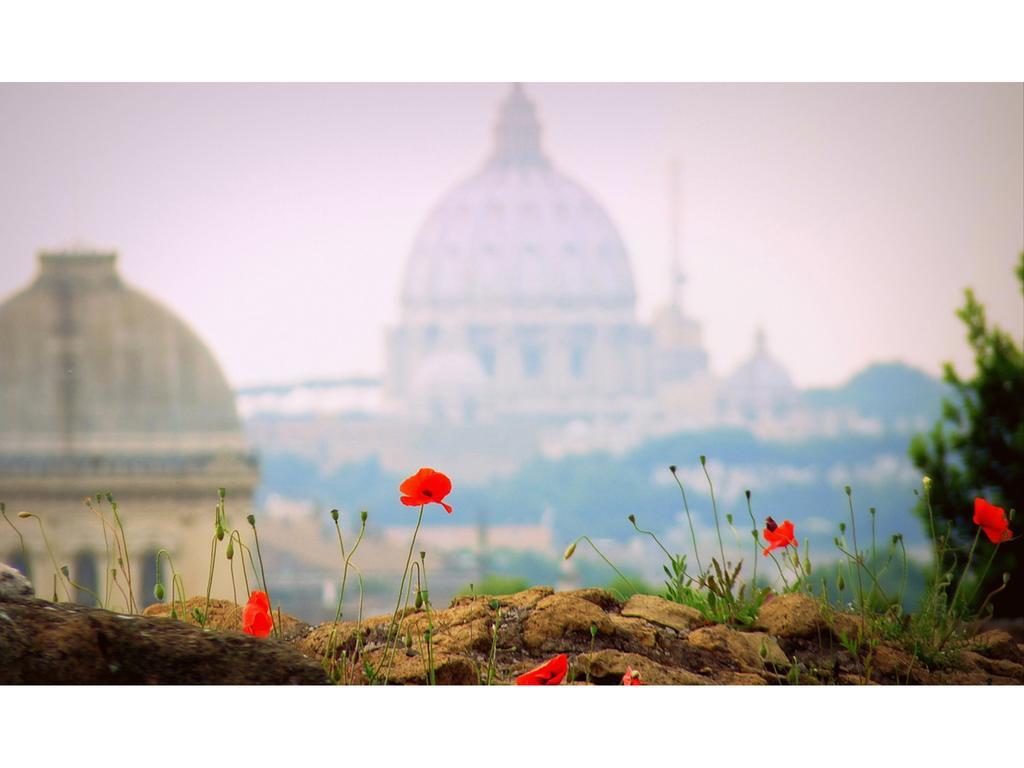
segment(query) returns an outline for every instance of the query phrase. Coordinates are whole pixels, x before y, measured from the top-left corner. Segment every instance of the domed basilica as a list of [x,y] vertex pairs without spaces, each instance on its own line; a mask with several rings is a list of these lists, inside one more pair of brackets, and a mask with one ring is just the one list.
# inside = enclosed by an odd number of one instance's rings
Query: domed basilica
[[654,328],[639,324],[636,315],[636,298],[628,252],[607,213],[587,191],[559,172],[544,152],[536,109],[520,86],[514,86],[501,106],[492,151],[480,170],[443,197],[425,219],[406,263],[401,295],[401,320],[388,334],[386,393],[397,408],[418,421],[483,424],[507,418],[561,422],[630,420],[653,407],[659,397],[680,384],[705,381],[708,363],[697,324],[682,314],[677,301],[659,316]]

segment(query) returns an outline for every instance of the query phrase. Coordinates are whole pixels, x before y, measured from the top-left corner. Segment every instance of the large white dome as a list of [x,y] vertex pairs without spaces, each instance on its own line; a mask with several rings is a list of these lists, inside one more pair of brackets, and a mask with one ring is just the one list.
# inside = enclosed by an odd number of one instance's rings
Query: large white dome
[[530,306],[633,308],[635,295],[628,255],[617,232],[604,210],[585,190],[556,171],[541,150],[536,112],[520,86],[515,86],[503,104],[496,130],[496,146],[484,169],[455,188],[436,205],[419,232],[405,267],[402,297],[403,310]]

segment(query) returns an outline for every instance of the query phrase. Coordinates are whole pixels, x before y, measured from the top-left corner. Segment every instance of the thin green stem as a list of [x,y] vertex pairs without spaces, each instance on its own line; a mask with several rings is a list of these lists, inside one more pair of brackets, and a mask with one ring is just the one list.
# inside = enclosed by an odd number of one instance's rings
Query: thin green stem
[[979,526],[973,541],[960,578],[957,583],[957,586],[948,607],[950,618],[954,618],[956,614],[956,605],[964,580],[969,577],[971,565],[981,532],[981,527]]
[[638,593],[637,589],[621,571],[617,568],[611,562],[592,541],[588,536],[584,535],[577,538],[573,543],[572,548],[580,541],[586,541],[592,548],[615,572],[619,577],[634,593]]
[[14,531],[18,537],[20,545],[23,561],[25,563],[25,567],[28,568],[29,561],[27,551],[25,545],[23,536],[20,531],[10,519],[6,515],[6,507],[4,503],[0,501],[0,515]]
[[117,502],[108,494],[108,501],[111,505],[112,513],[116,523],[119,529],[124,549],[124,563],[123,567],[127,578],[127,586],[129,598],[129,610],[132,614],[137,612],[137,607],[134,596],[130,556],[123,524],[119,515]]
[[206,593],[206,598],[202,625],[205,630],[209,617],[210,598],[212,589],[212,583],[214,575],[218,538],[215,532],[212,538],[211,543],[210,565],[208,577],[208,583]]
[[719,518],[712,480],[706,467],[706,463],[702,456],[701,465],[709,485],[711,499],[716,526],[716,531],[720,547],[721,562],[723,569],[727,568],[726,559],[724,553],[724,548],[721,535]]
[[34,518],[37,522],[47,551],[51,558],[51,561],[54,568],[55,579],[58,579],[63,587],[69,602],[74,602],[62,573],[60,570],[46,534],[42,519],[37,514],[26,512],[21,512],[18,517],[27,518],[27,517]]
[[859,549],[857,541],[856,520],[852,500],[852,493],[848,485],[846,491],[851,521],[854,550],[857,555],[855,562],[857,566],[857,578],[860,604],[862,616],[866,626],[866,609],[861,572],[861,562],[859,558]]
[[395,625],[401,605],[406,578],[408,574],[417,536],[422,523],[425,507],[425,503],[420,508],[418,517],[408,554],[406,563],[403,572],[395,610],[388,628],[388,633],[385,639],[385,652],[382,661],[387,655],[388,644],[391,642],[391,632]]
[[[249,515],[248,520],[252,528],[256,545],[263,590],[267,594],[268,604],[272,605],[266,580],[257,531],[255,523],[255,519],[253,515]],[[275,633],[280,639],[281,635],[281,628],[275,624]]]
[[751,493],[748,489],[745,494],[746,498],[748,512],[752,525],[752,533],[755,543],[755,548],[753,554],[753,581],[754,589],[757,590],[757,575],[758,553],[761,548],[758,529],[758,526],[752,512],[751,497]]
[[694,556],[696,560],[701,578],[703,578],[705,574],[700,558],[691,514],[689,509],[684,487],[677,473],[675,467],[671,467],[670,470],[680,490],[691,534],[691,538],[694,550]]

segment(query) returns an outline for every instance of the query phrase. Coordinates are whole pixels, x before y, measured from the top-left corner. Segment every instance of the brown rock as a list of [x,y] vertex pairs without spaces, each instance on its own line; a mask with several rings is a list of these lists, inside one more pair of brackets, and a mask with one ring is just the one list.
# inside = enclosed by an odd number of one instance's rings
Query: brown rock
[[921,675],[923,668],[911,655],[899,649],[886,645],[879,645],[873,650],[870,663],[872,678],[882,677],[891,678],[893,682],[905,683],[909,682],[923,682]]
[[575,634],[575,640],[590,641],[590,626],[596,626],[599,634],[612,635],[616,629],[606,613],[589,601],[563,593],[558,593],[546,597],[539,601],[534,609],[523,622],[523,644],[529,651],[560,651],[564,649],[566,639]]
[[646,622],[638,618],[629,618],[609,613],[609,618],[614,626],[616,635],[621,637],[630,643],[649,649],[657,647],[657,632]]
[[260,684],[326,684],[326,677],[318,662],[306,658],[290,645],[272,638],[255,638],[237,631],[205,631],[181,621],[115,613],[96,608],[30,599],[0,602],[0,684]]
[[821,612],[819,601],[813,597],[804,593],[791,593],[775,597],[762,605],[758,614],[757,626],[775,637],[786,638],[806,638],[816,636],[826,628]]
[[[209,602],[209,616],[205,624],[207,629],[242,631],[242,616],[244,604],[235,605],[232,601],[212,599]],[[193,614],[194,608],[205,613],[207,609],[207,602],[205,596],[197,596],[185,600],[185,616],[181,615],[180,603],[176,602],[174,607],[178,613],[177,619],[187,624],[200,626]],[[284,638],[288,639],[309,630],[310,625],[291,615],[282,613],[281,616]],[[143,616],[170,618],[172,607],[169,603],[156,603],[144,608]],[[273,616],[275,623],[277,620],[277,612],[275,609]]]
[[[721,658],[734,660],[748,671],[760,671],[765,668],[765,664],[774,665],[775,671],[784,672],[789,669],[790,663],[775,639],[765,633],[757,632],[741,632],[725,625],[713,625],[692,631],[686,638],[687,643],[696,648],[713,652]],[[766,651],[766,657],[762,660],[761,653],[763,647]]]
[[962,655],[963,659],[969,664],[983,672],[992,675],[1010,678],[1024,683],[1024,666],[1006,659],[990,658],[972,651],[965,651]]
[[553,588],[545,586],[538,586],[510,595],[488,596],[481,595],[471,596],[459,596],[452,599],[451,607],[470,605],[479,605],[488,610],[490,601],[497,600],[503,609],[509,608],[528,609],[532,608],[543,599],[554,594]]
[[969,643],[970,647],[991,658],[1008,659],[1018,658],[1021,654],[1017,650],[1017,645],[1010,633],[1000,629],[994,629],[979,634],[970,639]]
[[768,684],[764,677],[756,673],[728,671],[717,682],[727,685],[766,685]]
[[691,630],[709,624],[700,612],[691,607],[672,602],[658,596],[644,595],[637,594],[632,596],[623,607],[621,612],[622,616],[639,618],[657,624],[674,629],[679,632],[685,633]]
[[702,685],[709,684],[713,681],[683,669],[673,668],[661,664],[641,655],[608,649],[591,653],[580,654],[575,660],[579,670],[576,678],[582,678],[589,671],[592,683],[620,685],[628,666],[639,672],[643,683],[655,685]]
[[562,594],[579,598],[592,603],[607,611],[620,605],[620,601],[608,590],[596,588],[586,588],[563,592]]

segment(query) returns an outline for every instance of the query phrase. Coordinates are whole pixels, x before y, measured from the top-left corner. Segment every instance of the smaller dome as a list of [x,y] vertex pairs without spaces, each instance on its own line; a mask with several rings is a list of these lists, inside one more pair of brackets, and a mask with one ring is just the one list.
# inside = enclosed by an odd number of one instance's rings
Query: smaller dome
[[754,354],[727,379],[724,389],[723,399],[726,405],[749,411],[773,410],[791,405],[796,401],[797,391],[786,369],[768,353],[763,330],[759,329],[755,338]]

